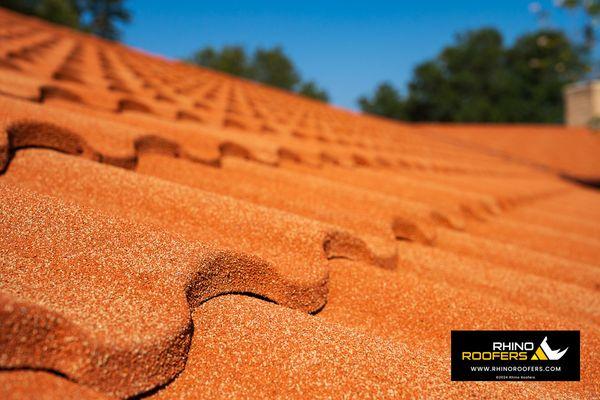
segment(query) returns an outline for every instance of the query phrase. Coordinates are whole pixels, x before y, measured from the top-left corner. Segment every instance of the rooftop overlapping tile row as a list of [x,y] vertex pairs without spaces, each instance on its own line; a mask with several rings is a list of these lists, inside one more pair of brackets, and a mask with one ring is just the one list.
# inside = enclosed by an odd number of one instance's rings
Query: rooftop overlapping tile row
[[[107,398],[340,397],[351,394],[362,397],[588,398],[600,394],[599,352],[600,284],[600,194],[559,178],[559,174],[595,179],[600,176],[597,153],[599,138],[586,131],[556,127],[408,125],[353,113],[223,74],[166,60],[0,9],[0,391],[2,398]],[[582,382],[452,383],[449,376],[449,338],[451,329],[578,329],[582,336]],[[577,157],[557,157],[559,148]]]
[[600,151],[600,142],[597,135],[590,134],[589,129],[582,127],[571,127],[535,125],[511,126],[497,125],[493,126],[476,124],[455,126],[449,125],[431,125],[423,124],[423,130],[445,140],[454,142],[511,160],[583,181],[600,182],[600,158],[596,156]]

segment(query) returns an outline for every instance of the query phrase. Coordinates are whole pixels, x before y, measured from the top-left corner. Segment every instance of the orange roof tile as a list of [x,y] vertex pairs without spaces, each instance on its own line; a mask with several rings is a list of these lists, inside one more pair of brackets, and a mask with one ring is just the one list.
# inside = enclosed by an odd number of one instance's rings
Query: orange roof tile
[[600,158],[596,156],[600,150],[600,139],[599,135],[585,128],[555,126],[533,125],[514,126],[508,125],[422,125],[423,130],[430,134],[443,139],[478,149],[489,154],[494,154],[500,157],[544,169],[573,178],[596,183],[600,180]]
[[[600,175],[597,138],[587,131],[545,126],[410,125],[353,113],[220,73],[160,58],[0,9],[0,231],[0,398],[127,398],[284,397],[289,398],[363,396],[369,397],[588,398],[600,393],[598,362],[600,307],[600,195],[563,177],[595,181]],[[500,382],[485,384],[449,381],[449,336],[452,329],[578,329],[582,335],[582,382]]]

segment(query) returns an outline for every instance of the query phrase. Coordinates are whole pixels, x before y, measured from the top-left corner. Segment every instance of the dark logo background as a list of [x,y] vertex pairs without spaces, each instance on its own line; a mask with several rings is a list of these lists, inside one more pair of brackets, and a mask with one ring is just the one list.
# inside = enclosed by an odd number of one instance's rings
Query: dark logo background
[[[527,380],[536,381],[580,381],[580,331],[451,331],[451,376],[453,381]],[[527,351],[527,360],[512,360],[508,361],[494,360],[487,360],[475,361],[462,359],[462,352],[493,352],[493,342],[534,342],[533,350]],[[548,344],[552,350],[564,349],[568,347],[568,351],[558,360],[530,360],[546,336]],[[554,370],[515,370],[524,367],[551,368],[560,367],[560,371]],[[512,371],[493,370],[493,367],[512,367]]]

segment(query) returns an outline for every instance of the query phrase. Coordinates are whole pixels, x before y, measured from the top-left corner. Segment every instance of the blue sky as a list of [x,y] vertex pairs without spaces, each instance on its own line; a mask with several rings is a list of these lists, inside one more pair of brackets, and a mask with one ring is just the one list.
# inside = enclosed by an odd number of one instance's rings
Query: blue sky
[[[529,10],[530,0],[511,0],[381,1],[375,0],[353,1],[304,0],[254,1],[185,1],[129,0],[126,4],[133,13],[133,22],[124,29],[124,41],[130,45],[171,58],[179,58],[190,54],[196,49],[209,45],[242,44],[252,50],[258,46],[267,47],[281,45],[293,60],[304,78],[314,79],[330,93],[332,103],[349,108],[356,108],[356,99],[359,95],[371,92],[377,83],[387,79],[403,90],[415,65],[436,55],[441,48],[451,43],[456,32],[484,26],[494,26],[501,30],[509,43],[522,33],[538,28],[538,22]],[[576,24],[565,12],[554,9],[551,0],[539,1],[545,9],[552,10],[551,23],[574,31]]]

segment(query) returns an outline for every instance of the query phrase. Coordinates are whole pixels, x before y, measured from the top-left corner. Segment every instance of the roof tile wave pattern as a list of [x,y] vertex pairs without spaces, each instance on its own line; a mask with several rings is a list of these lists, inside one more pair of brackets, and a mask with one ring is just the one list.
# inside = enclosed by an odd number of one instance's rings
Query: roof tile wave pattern
[[[347,112],[260,85],[137,52],[123,46],[0,10],[0,321],[0,397],[5,398],[239,398],[369,397],[588,398],[600,394],[599,350],[600,286],[600,194],[560,179],[558,174],[597,179],[600,175],[596,157],[599,140],[588,132],[555,127],[407,125]],[[449,376],[449,338],[451,329],[581,329],[582,382],[545,382],[451,383]],[[578,157],[555,157],[559,148]]]

